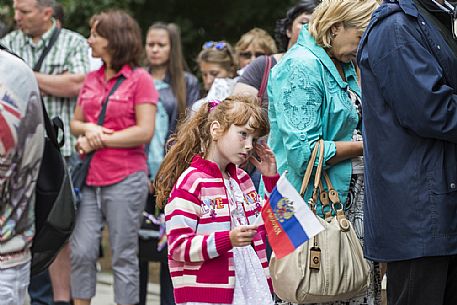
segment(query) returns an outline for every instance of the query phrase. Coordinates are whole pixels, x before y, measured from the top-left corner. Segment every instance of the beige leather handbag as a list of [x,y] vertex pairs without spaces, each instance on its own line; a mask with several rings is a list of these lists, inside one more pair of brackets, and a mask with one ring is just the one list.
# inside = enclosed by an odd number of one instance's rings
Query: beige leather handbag
[[[323,207],[323,211],[327,211],[324,219],[318,217],[325,230],[312,239],[305,243],[288,256],[278,259],[273,255],[270,261],[270,272],[275,292],[282,300],[300,304],[345,300],[362,294],[368,288],[369,266],[363,255],[360,243],[350,222],[345,217],[337,191],[333,187],[327,174],[324,171],[324,178],[328,191],[324,191],[321,175],[323,164],[324,144],[322,139],[315,146],[308,164],[300,193],[303,195],[308,185],[317,153],[319,149],[319,161],[315,176],[313,194],[309,201],[310,208],[316,213],[315,205],[319,194]],[[336,216],[332,216],[331,210],[335,211]]]

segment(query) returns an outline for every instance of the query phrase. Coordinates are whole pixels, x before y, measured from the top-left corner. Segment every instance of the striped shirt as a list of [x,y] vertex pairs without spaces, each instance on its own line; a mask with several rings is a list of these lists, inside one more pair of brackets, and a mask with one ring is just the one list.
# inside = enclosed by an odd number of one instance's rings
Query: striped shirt
[[[232,304],[235,285],[235,271],[232,246],[229,234],[231,227],[231,210],[222,174],[216,163],[204,159],[197,154],[193,159],[189,168],[181,174],[174,187],[165,208],[167,238],[169,253],[168,258],[173,285],[175,299],[177,304],[189,302],[220,304]],[[227,170],[230,175],[239,186],[244,198],[241,202],[247,223],[254,224],[261,208],[261,201],[248,174],[234,165],[229,163]],[[257,233],[252,242],[252,246],[257,254],[264,271],[267,281],[271,285],[265,248],[265,230],[263,225],[258,228]],[[263,177],[267,190],[271,192],[280,176]]]
[[[43,62],[40,72],[49,75],[57,75],[66,72],[73,74],[86,74],[89,70],[89,52],[88,45],[84,37],[74,32],[64,29],[62,29],[58,38],[46,57]],[[22,58],[31,68],[35,65],[41,55],[43,50],[48,43],[56,24],[53,25],[42,37],[37,43],[33,43],[32,38],[27,36],[21,31],[18,30],[10,33],[1,40],[4,45]],[[73,152],[76,139],[70,135],[70,123],[76,102],[76,97],[71,97],[43,96],[44,101],[49,115],[51,117],[59,116],[64,123],[64,127],[65,143],[62,152],[64,156],[69,156]]]

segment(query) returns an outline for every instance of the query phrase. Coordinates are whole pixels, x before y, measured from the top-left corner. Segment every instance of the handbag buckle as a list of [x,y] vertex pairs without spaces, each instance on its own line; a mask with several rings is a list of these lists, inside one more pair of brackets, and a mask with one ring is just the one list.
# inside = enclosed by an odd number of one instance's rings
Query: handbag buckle
[[338,209],[336,212],[336,217],[338,221],[340,227],[342,232],[348,231],[350,228],[350,222],[347,220],[345,214],[344,216],[344,212],[342,209]]
[[321,255],[321,251],[319,247],[312,247],[310,250],[310,261],[309,268],[315,270],[319,270],[320,268]]

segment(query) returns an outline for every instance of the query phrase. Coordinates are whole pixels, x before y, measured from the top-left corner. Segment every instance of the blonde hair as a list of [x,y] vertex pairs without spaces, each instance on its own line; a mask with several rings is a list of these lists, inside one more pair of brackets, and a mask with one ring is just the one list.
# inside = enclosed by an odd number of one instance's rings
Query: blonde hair
[[208,103],[203,104],[199,109],[197,113],[187,118],[179,127],[177,133],[172,136],[168,142],[173,144],[165,156],[156,176],[155,184],[156,196],[156,204],[161,208],[167,199],[176,181],[179,177],[190,165],[193,157],[198,154],[205,158],[209,147],[212,141],[212,137],[210,133],[210,125],[215,121],[219,122],[223,134],[227,132],[231,125],[237,125],[241,126],[249,123],[250,127],[256,131],[256,136],[261,137],[269,133],[269,124],[266,112],[260,107],[255,97],[245,96],[235,96],[227,98],[209,111],[208,107]]
[[364,32],[370,20],[372,14],[379,5],[376,0],[323,0],[314,10],[309,26],[309,33],[315,39],[317,44],[324,48],[331,48],[332,38],[331,28],[340,22],[345,28],[350,27],[357,28],[362,33]]
[[198,55],[196,60],[199,66],[203,62],[211,64],[216,64],[224,69],[229,72],[230,77],[235,77],[238,64],[232,46],[228,42],[222,41],[218,43],[224,44],[224,47],[220,49],[214,47],[204,48],[201,51]]
[[265,52],[266,55],[270,55],[276,53],[277,53],[277,48],[276,44],[274,40],[265,30],[255,27],[248,32],[242,35],[238,42],[236,43],[235,48],[236,52],[238,53],[243,50],[247,49],[252,44],[256,45]]

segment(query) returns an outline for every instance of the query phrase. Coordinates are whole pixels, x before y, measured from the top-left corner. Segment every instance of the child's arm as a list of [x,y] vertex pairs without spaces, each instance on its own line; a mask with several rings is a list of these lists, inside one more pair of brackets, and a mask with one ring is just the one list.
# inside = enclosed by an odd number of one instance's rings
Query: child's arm
[[230,240],[229,231],[214,232],[207,234],[197,235],[196,233],[201,207],[199,199],[190,193],[180,189],[174,189],[172,196],[172,200],[165,206],[166,226],[168,241],[169,254],[173,260],[183,262],[199,262],[208,260],[217,257],[231,249],[232,245]]

